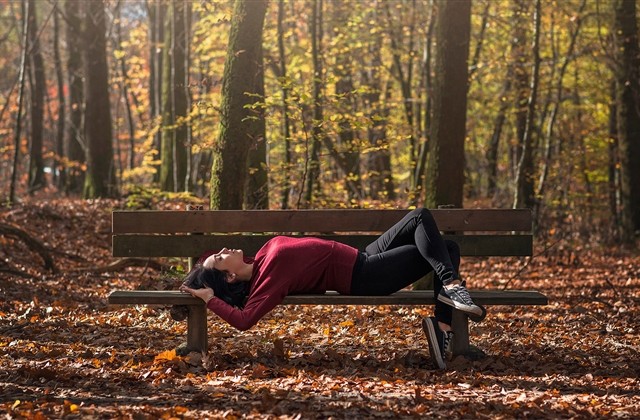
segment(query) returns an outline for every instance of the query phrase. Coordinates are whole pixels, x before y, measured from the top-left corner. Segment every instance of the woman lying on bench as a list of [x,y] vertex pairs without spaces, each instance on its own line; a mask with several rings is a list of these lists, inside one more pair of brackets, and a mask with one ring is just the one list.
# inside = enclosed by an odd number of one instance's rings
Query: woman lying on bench
[[483,310],[474,304],[458,274],[460,259],[459,246],[454,242],[443,239],[429,210],[420,208],[410,212],[362,252],[350,246],[338,242],[310,237],[299,238],[279,236],[268,241],[253,258],[245,258],[242,250],[224,249],[208,256],[189,273],[180,289],[204,300],[208,308],[237,329],[247,330],[291,294],[321,294],[331,289],[346,295],[389,295],[402,289],[435,270],[434,292],[437,297],[434,317],[423,319],[422,324],[428,339],[431,356],[440,369],[446,368],[445,360],[450,354],[452,307],[470,314],[481,315]]

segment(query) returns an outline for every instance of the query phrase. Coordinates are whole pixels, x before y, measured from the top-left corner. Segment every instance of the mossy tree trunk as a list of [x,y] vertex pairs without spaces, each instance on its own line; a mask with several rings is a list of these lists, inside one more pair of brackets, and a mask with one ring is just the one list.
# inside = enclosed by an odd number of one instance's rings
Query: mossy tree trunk
[[267,0],[236,0],[234,6],[224,72],[223,76],[220,135],[213,149],[210,204],[211,209],[237,209],[242,208],[245,197],[248,173],[249,150],[257,145],[259,141],[264,142],[264,118],[261,104],[264,99],[259,95],[263,92],[262,34],[267,4]]
[[85,3],[87,10],[85,21],[86,25],[82,37],[84,41],[85,89],[85,131],[87,170],[83,194],[85,198],[112,197],[116,195],[115,175],[113,161],[112,131],[109,95],[109,82],[108,65],[106,51],[106,20],[105,5],[102,0],[93,0]]
[[436,31],[437,37],[434,90],[431,144],[428,156],[426,183],[426,206],[431,207],[445,205],[462,206],[464,178],[464,144],[466,128],[466,118],[468,83],[468,67],[471,1],[467,0],[454,1],[438,0]]

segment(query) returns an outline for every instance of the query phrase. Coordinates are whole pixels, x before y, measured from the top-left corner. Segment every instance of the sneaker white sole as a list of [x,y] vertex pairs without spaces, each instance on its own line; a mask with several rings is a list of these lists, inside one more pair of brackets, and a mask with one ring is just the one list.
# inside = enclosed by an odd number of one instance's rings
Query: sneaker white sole
[[473,314],[481,317],[483,313],[481,308],[475,305],[473,306],[466,305],[459,302],[454,301],[445,296],[441,294],[438,294],[438,300],[456,309],[463,311],[463,312]]
[[429,349],[432,359],[436,362],[438,369],[446,369],[446,364],[441,353],[438,343],[438,339],[433,323],[427,318],[423,318],[422,323],[423,329],[427,335],[428,340],[429,344]]

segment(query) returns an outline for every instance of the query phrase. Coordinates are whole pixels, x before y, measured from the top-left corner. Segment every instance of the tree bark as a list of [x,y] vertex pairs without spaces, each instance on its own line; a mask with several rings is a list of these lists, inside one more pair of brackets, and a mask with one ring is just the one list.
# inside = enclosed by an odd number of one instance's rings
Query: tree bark
[[614,6],[615,18],[613,31],[614,39],[616,64],[615,68],[616,86],[617,128],[618,142],[620,157],[621,217],[621,239],[626,243],[633,243],[640,228],[640,47],[638,41],[637,5],[635,0],[614,0]]
[[87,144],[87,171],[83,196],[87,198],[112,197],[116,195],[113,155],[111,116],[109,96],[109,79],[106,49],[106,19],[105,6],[102,0],[93,0],[86,2],[87,9],[86,26],[82,37],[84,42],[85,88],[85,112],[86,120],[91,123],[85,125],[85,136]]
[[185,4],[180,0],[172,0],[166,16],[164,62],[162,95],[163,99],[162,139],[161,154],[162,161],[160,173],[160,181],[162,189],[166,191],[184,191],[187,173],[187,107],[187,101],[184,84],[185,76],[188,72],[185,67],[186,45]]
[[466,119],[468,84],[468,68],[471,4],[470,0],[452,1],[438,0],[437,43],[432,125],[431,146],[429,151],[426,194],[426,205],[431,208],[440,205],[451,205],[462,208],[464,179],[464,144],[466,129]]
[[18,162],[20,147],[22,112],[22,108],[24,97],[25,76],[27,63],[27,59],[29,47],[29,35],[30,19],[29,14],[30,4],[25,0],[22,3],[23,26],[22,41],[23,49],[21,55],[21,60],[18,81],[19,85],[18,100],[18,106],[16,118],[16,125],[14,139],[14,152],[10,185],[9,200],[10,203],[15,202],[15,190],[18,166]]
[[62,191],[66,183],[66,167],[62,162],[65,156],[64,145],[66,110],[66,100],[64,92],[64,77],[60,52],[60,19],[59,17],[60,11],[56,2],[54,6],[54,24],[53,43],[54,63],[56,75],[57,87],[58,109],[55,144],[56,154],[53,166],[53,173],[57,188]]
[[83,58],[82,52],[83,48],[82,41],[82,14],[85,3],[69,0],[65,0],[64,7],[66,22],[66,40],[68,53],[67,60],[67,80],[69,92],[69,124],[66,131],[65,142],[66,155],[69,160],[65,190],[68,193],[81,194],[85,176],[84,163],[86,163],[83,115],[84,111]]
[[31,113],[30,117],[31,127],[31,137],[29,145],[29,180],[28,178],[29,192],[31,193],[45,186],[43,151],[44,117],[45,75],[44,64],[38,34],[37,11],[35,0],[28,0],[29,4],[29,17],[31,20],[29,27],[30,49],[29,58],[29,66],[33,76],[31,79],[33,82],[31,86]]
[[323,87],[322,48],[322,18],[323,0],[313,0],[312,3],[313,10],[310,25],[310,30],[312,45],[313,77],[313,114],[311,144],[311,148],[308,152],[307,160],[306,183],[304,201],[306,207],[312,207],[313,198],[319,188],[319,176],[320,170],[319,153],[323,131],[321,125],[323,117],[322,93]]
[[284,178],[280,201],[280,209],[288,209],[289,197],[291,193],[291,188],[290,173],[292,164],[291,149],[291,144],[290,123],[288,106],[289,96],[289,84],[288,80],[284,42],[285,33],[284,24],[284,0],[279,0],[278,5],[278,16],[277,21],[279,58],[280,62],[279,74],[282,94],[282,114],[281,129],[284,145]]
[[211,209],[242,209],[246,190],[249,149],[259,140],[261,123],[255,121],[263,118],[261,107],[256,105],[263,99],[255,96],[261,92],[261,68],[263,64],[259,59],[262,55],[262,32],[267,4],[266,0],[253,1],[243,0],[235,0],[223,78],[220,135],[213,149],[210,205]]
[[560,68],[555,88],[555,99],[552,103],[552,108],[551,112],[544,135],[544,149],[543,158],[541,161],[542,167],[538,181],[536,195],[539,199],[535,201],[535,206],[534,215],[539,219],[539,212],[542,201],[542,197],[545,191],[546,183],[552,158],[552,144],[556,119],[560,109],[562,101],[562,94],[564,90],[564,78],[568,65],[573,58],[574,48],[579,35],[582,23],[582,15],[586,5],[586,0],[583,0],[576,14],[575,26],[571,34],[570,41],[567,51],[563,54],[564,58]]
[[536,0],[535,5],[533,43],[532,47],[533,61],[529,97],[527,103],[527,116],[525,129],[522,139],[522,149],[516,172],[515,183],[515,192],[513,208],[533,208],[535,204],[534,187],[533,154],[532,147],[533,143],[532,138],[534,129],[535,113],[539,80],[540,57],[539,48],[541,13],[541,0]]

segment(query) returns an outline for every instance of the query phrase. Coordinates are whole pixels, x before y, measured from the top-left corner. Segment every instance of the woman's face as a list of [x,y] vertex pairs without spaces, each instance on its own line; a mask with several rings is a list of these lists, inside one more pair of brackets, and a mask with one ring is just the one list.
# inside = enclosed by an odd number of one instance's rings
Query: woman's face
[[[204,262],[204,266],[208,268],[214,268],[220,271],[228,273],[239,273],[244,264],[243,250],[223,248],[221,251],[208,257]],[[229,277],[227,277],[227,278],[229,282]]]

